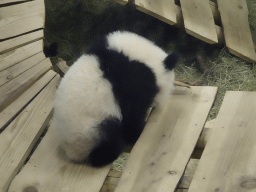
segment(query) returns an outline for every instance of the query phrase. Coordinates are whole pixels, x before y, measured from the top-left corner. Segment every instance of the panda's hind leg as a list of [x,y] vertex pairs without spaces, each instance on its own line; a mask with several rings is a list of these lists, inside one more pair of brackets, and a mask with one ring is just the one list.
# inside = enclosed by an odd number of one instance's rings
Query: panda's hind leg
[[125,147],[125,142],[122,137],[121,128],[121,122],[116,118],[108,118],[103,121],[102,122],[99,127],[100,133],[100,140],[96,147],[93,149],[89,156],[88,160],[91,165],[95,167],[100,167],[111,163],[116,159],[117,159]]

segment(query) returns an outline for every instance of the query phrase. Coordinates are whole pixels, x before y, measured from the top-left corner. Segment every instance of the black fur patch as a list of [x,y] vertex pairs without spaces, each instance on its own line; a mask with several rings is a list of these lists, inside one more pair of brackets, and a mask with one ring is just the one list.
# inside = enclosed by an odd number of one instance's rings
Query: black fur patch
[[53,43],[48,46],[44,46],[43,51],[46,57],[53,57],[57,56],[58,52],[57,43]]
[[121,126],[121,122],[116,118],[107,118],[100,124],[98,128],[100,132],[100,137],[101,139],[99,144],[94,149],[89,156],[89,162],[92,166],[96,167],[100,167],[108,164],[112,162],[116,159],[117,159],[123,150],[125,146],[125,143],[122,137]]
[[104,77],[110,81],[112,85],[114,95],[120,106],[123,117],[122,125],[123,129],[123,136],[126,142],[133,143],[137,140],[143,129],[145,124],[144,120],[147,110],[150,106],[159,89],[156,83],[156,79],[154,74],[150,68],[144,64],[138,61],[134,60],[130,61],[123,53],[119,53],[115,51],[105,48],[108,46],[106,37],[101,37],[96,40],[88,50],[86,54],[93,54],[99,57],[100,63],[100,68],[104,73]]
[[170,54],[165,58],[164,63],[166,69],[170,70],[174,69],[176,65],[178,62],[179,58],[179,54],[176,52],[174,52]]

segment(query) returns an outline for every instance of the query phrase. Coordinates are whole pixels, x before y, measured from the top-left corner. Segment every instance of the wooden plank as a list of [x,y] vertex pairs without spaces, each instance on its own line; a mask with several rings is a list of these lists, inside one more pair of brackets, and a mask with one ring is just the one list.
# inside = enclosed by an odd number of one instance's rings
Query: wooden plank
[[0,129],[2,129],[6,127],[21,111],[37,94],[41,91],[56,74],[54,71],[51,70],[46,74],[33,85],[17,99],[0,113],[0,120],[1,118],[0,125]]
[[164,108],[158,108],[154,109],[141,136],[133,148],[129,157],[121,178],[115,192],[140,191],[155,192],[159,191],[163,192],[166,191],[170,192],[175,190],[191,155],[201,132],[206,119],[215,97],[217,91],[217,87],[193,87],[190,89],[186,88],[176,87],[177,90],[173,93],[168,102]]
[[1,40],[4,39],[16,36],[36,29],[43,28],[44,26],[44,20],[45,14],[44,1],[42,0],[33,0],[35,1],[31,1],[24,3],[15,5],[4,7],[1,8],[0,17],[0,36]]
[[249,62],[255,62],[256,60],[256,55],[249,26],[248,17],[248,12],[247,5],[245,0],[218,0],[218,6],[220,13],[225,37],[226,45],[229,51],[233,54]]
[[61,71],[65,74],[69,69],[69,66],[66,65],[66,61],[65,61],[60,58],[59,57],[57,65]]
[[218,43],[218,40],[214,21],[213,16],[209,2],[209,0],[203,0],[205,1],[197,0],[180,0],[182,12],[183,14],[184,23],[186,32],[191,35],[206,42],[211,44],[215,44]]
[[[175,6],[174,0],[135,0],[135,4],[137,9],[143,12],[151,15],[171,25],[177,24]],[[120,3],[124,4],[128,2],[128,0],[115,0],[118,1]]]
[[33,42],[34,41],[38,40],[43,38],[43,30],[41,30],[34,32],[30,33],[14,38],[4,41],[0,42],[0,54],[4,53],[9,51]]
[[39,41],[34,42],[25,46],[8,52],[1,55],[0,56],[0,71],[2,71],[7,68],[21,61],[38,53],[43,51],[43,40],[39,40]]
[[45,56],[43,52],[41,52],[33,56],[28,58],[29,59],[24,60],[21,62],[6,69],[1,72],[0,73],[0,87],[4,84],[10,81],[22,73],[35,65],[39,63],[45,59]]
[[256,122],[256,105],[255,101],[256,97],[256,92],[248,92],[229,91],[226,94],[212,131],[212,132],[200,161],[189,190],[189,192],[222,191],[247,192],[256,191],[256,171],[255,167],[256,157],[256,128],[255,130]]
[[22,93],[39,78],[48,71],[51,67],[51,63],[49,59],[45,59],[45,60],[38,64],[33,67],[20,75],[11,81],[7,83],[0,87],[0,110],[1,112],[8,103],[6,102],[9,102],[15,99],[18,95]]
[[106,166],[102,168],[95,168],[82,164],[75,164],[68,161],[63,157],[58,149],[58,142],[59,140],[54,132],[54,124],[53,122],[48,131],[35,151],[28,162],[17,176],[16,176],[11,184],[9,191],[29,191],[29,189],[34,189],[34,191],[53,192],[58,191],[87,192],[99,192],[107,175],[109,171],[111,166]]
[[8,188],[10,183],[20,169],[42,133],[44,129],[47,122],[51,116],[51,112],[53,108],[54,98],[55,94],[56,86],[59,82],[59,75],[52,80],[52,81],[24,110],[21,114],[17,116],[13,122],[1,133],[0,138],[0,191],[5,192]]
[[13,3],[26,1],[28,0],[0,0],[0,5]]

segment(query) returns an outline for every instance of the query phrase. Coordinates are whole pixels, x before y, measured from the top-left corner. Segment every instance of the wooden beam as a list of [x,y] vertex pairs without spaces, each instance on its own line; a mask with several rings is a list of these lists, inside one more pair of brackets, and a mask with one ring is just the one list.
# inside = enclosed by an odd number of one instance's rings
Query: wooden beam
[[0,181],[0,191],[5,192],[8,188],[12,180],[21,168],[46,126],[51,116],[56,87],[59,81],[59,76],[56,76],[46,87],[23,111],[20,115],[16,117],[14,121],[1,133],[0,138]]
[[170,99],[164,108],[159,107],[154,109],[147,122],[145,129],[133,148],[130,154],[120,181],[115,191],[117,192],[140,191],[174,191],[177,186],[198,139],[215,96],[217,89],[216,87],[191,87],[191,89],[185,88],[177,88],[181,92],[176,92],[176,94],[171,95]]
[[215,122],[212,132],[198,166],[190,187],[188,192],[211,191],[240,191],[238,192],[255,191],[256,187],[256,171],[255,167],[256,157],[256,128],[255,130],[256,122],[256,105],[255,101],[256,97],[256,92],[250,92],[228,91],[225,96],[221,107]]
[[0,120],[1,118],[0,125],[0,129],[2,129],[6,127],[21,111],[39,92],[43,89],[54,76],[56,76],[56,73],[51,70],[41,78],[25,92],[16,100],[13,102],[6,108],[1,112],[0,113]]
[[16,36],[36,29],[43,28],[44,26],[45,16],[45,12],[44,1],[42,0],[35,0],[33,1],[29,1],[25,3],[10,6],[4,7],[1,8],[0,17],[0,38],[1,40]]
[[214,21],[213,16],[209,2],[210,1],[192,0],[180,0],[182,12],[184,20],[185,29],[187,33],[210,44],[217,44],[218,40]]
[[30,33],[14,38],[4,41],[0,42],[0,54],[7,52],[13,49],[15,49],[22,46],[29,44],[35,41],[39,40],[43,38],[43,30],[41,30],[34,32]]

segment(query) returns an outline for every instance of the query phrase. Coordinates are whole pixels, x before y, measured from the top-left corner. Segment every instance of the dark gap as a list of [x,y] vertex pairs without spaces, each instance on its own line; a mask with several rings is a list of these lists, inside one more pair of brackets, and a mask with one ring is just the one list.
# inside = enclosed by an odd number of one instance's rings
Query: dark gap
[[8,3],[2,4],[0,4],[0,8],[14,5],[25,3],[30,1],[34,1],[32,0],[27,0],[25,1],[20,1]]
[[27,32],[20,34],[16,36],[14,36],[4,39],[0,39],[0,43],[1,42],[11,39],[25,35],[31,33],[41,30],[45,29],[44,28],[41,28],[37,29]]

